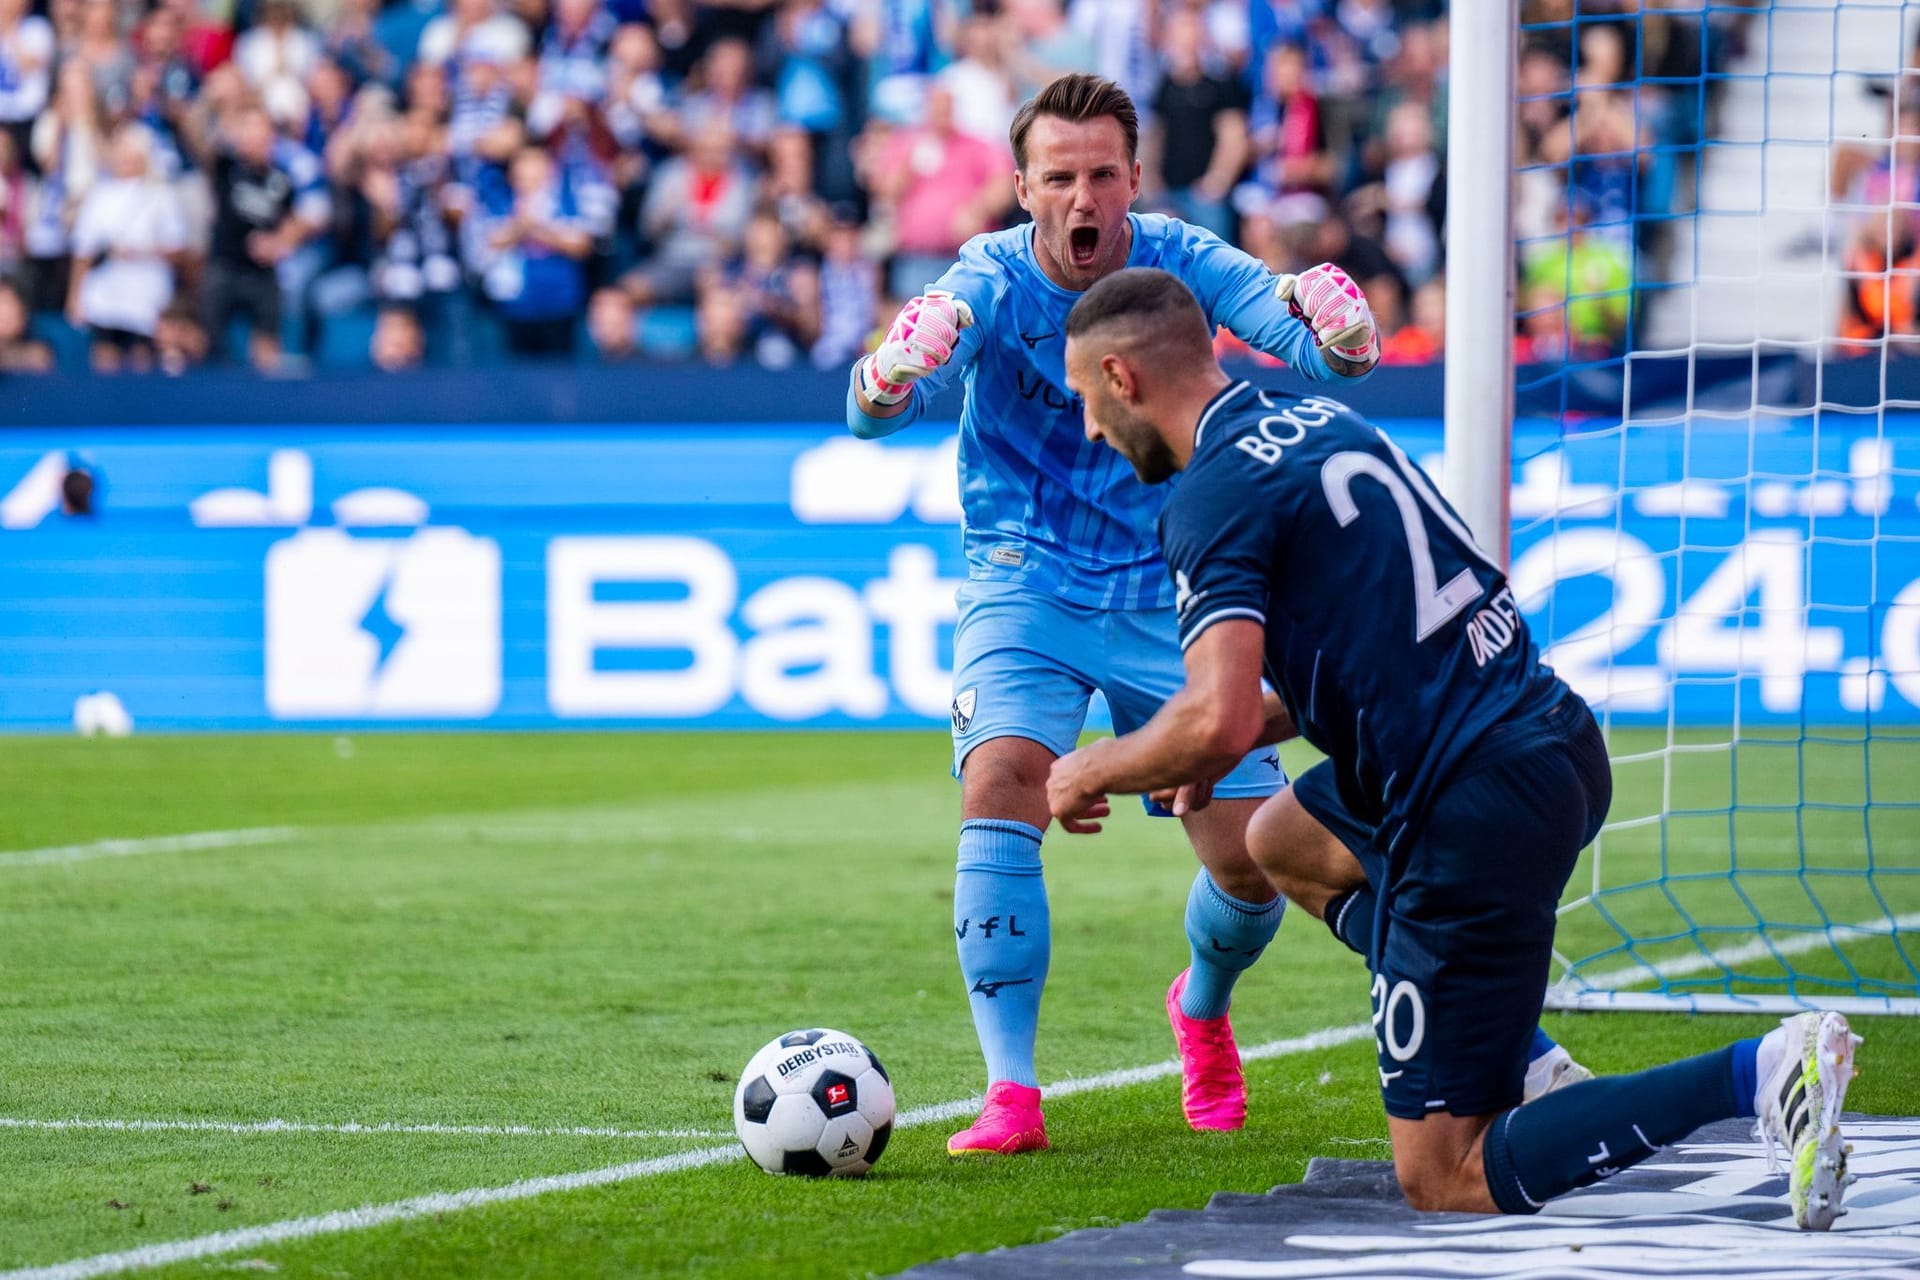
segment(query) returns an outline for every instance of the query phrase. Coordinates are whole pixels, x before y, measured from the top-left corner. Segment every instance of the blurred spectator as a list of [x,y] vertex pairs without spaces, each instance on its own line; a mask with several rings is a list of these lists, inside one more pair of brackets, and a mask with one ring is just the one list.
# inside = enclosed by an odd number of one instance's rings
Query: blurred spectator
[[757,202],[773,210],[792,237],[805,244],[817,245],[824,233],[827,217],[827,205],[817,194],[813,176],[813,142],[809,135],[797,128],[782,128],[773,133],[768,152],[766,173],[761,183]]
[[85,0],[82,12],[81,36],[77,46],[68,54],[72,59],[86,64],[93,76],[95,93],[111,115],[116,115],[125,109],[129,100],[134,61],[132,52],[120,29],[117,0]]
[[229,323],[244,318],[249,324],[249,356],[256,368],[275,369],[281,360],[282,285],[276,268],[325,228],[330,202],[312,192],[313,176],[303,171],[312,158],[288,151],[277,142],[272,123],[263,108],[245,104],[235,112],[225,138],[218,143],[211,173],[216,212],[213,234],[201,287],[201,320],[214,354],[221,354]]
[[692,302],[698,268],[728,256],[740,242],[753,206],[753,179],[735,150],[733,131],[724,119],[709,120],[693,138],[686,153],[662,164],[649,188],[642,211],[642,230],[655,252],[622,282],[639,305]]
[[[718,322],[726,327],[723,335],[700,334],[701,349],[710,355],[736,342],[766,368],[789,368],[813,344],[820,331],[820,282],[815,268],[795,255],[783,224],[772,211],[762,211],[749,222],[739,260],[702,274],[698,314],[700,323]],[[720,291],[733,296],[721,301],[710,296]]]
[[294,0],[260,0],[259,23],[236,39],[233,56],[234,62],[248,82],[265,97],[277,92],[285,95],[290,89],[301,87],[322,54],[320,40],[300,24],[298,8]]
[[1160,205],[1172,214],[1225,238],[1232,235],[1233,214],[1228,198],[1246,166],[1250,150],[1247,116],[1248,96],[1240,81],[1206,72],[1202,57],[1205,30],[1199,15],[1183,9],[1168,17],[1162,39],[1167,69],[1152,103],[1152,119],[1146,142]]
[[949,93],[948,111],[957,130],[999,147],[1005,147],[1017,100],[1006,57],[1007,45],[1015,33],[1004,15],[978,11],[961,22],[958,50],[960,56],[940,72],[936,84]]
[[647,156],[643,149],[651,138],[665,137],[668,94],[659,47],[650,28],[639,23],[620,26],[611,40],[607,70],[607,90],[603,105],[604,117],[624,156],[638,161],[632,177],[642,174]]
[[1095,52],[1094,70],[1119,84],[1138,103],[1150,102],[1158,78],[1150,34],[1153,9],[1151,0],[1069,0],[1068,19],[1074,29],[1092,42]]
[[0,277],[0,372],[49,372],[54,366],[52,350],[47,344],[29,337],[29,315],[24,294],[20,286],[10,279]]
[[1444,197],[1443,178],[1439,157],[1435,152],[1427,111],[1416,103],[1403,102],[1388,115],[1384,145],[1385,161],[1379,182],[1356,193],[1355,202],[1377,213],[1381,220],[1382,244],[1408,282],[1418,286],[1436,270],[1440,253],[1439,206]]
[[38,186],[26,169],[22,150],[14,134],[0,129],[0,273],[12,277],[23,269],[27,255],[27,230],[34,217],[38,194]]
[[1920,334],[1920,102],[1905,99],[1889,103],[1890,141],[1872,149],[1857,148],[1837,153],[1834,163],[1835,196],[1851,215],[1841,234],[1845,236],[1845,289],[1838,333],[1859,353],[1868,350],[1868,344],[1890,336]]
[[33,158],[42,176],[35,218],[26,235],[28,254],[34,259],[32,304],[36,311],[58,311],[64,308],[70,269],[71,229],[79,207],[98,175],[106,140],[106,118],[94,90],[93,77],[84,62],[68,61],[59,71],[54,99],[36,121],[32,135]]
[[511,162],[509,204],[487,222],[486,237],[492,260],[485,273],[486,291],[505,323],[508,348],[517,355],[545,357],[570,355],[574,346],[576,320],[585,298],[585,273],[582,263],[592,249],[593,235],[581,218],[571,185],[563,181],[551,157],[539,147],[523,148]]
[[1282,206],[1301,194],[1322,194],[1331,188],[1335,165],[1326,147],[1319,102],[1308,86],[1305,51],[1298,45],[1284,44],[1270,47],[1265,59],[1267,91],[1249,114],[1255,167],[1253,180],[1236,192],[1235,202],[1243,216]]
[[1445,308],[1445,284],[1442,278],[1436,276],[1415,290],[1410,304],[1408,321],[1384,341],[1381,359],[1384,364],[1426,364],[1440,360],[1444,350]]
[[163,373],[170,376],[178,376],[204,364],[209,350],[206,333],[191,307],[178,301],[161,314],[156,324],[153,342],[157,367]]
[[338,12],[323,34],[323,54],[344,69],[355,86],[371,81],[393,86],[398,84],[401,69],[399,60],[381,37],[378,21],[381,15],[381,0],[340,0]]
[[947,59],[942,46],[950,41],[955,6],[946,0],[873,0],[860,6],[848,35],[854,52],[867,60],[869,68],[869,102],[876,117],[902,123],[917,115],[928,77]]
[[1440,141],[1446,137],[1446,102],[1443,78],[1446,66],[1445,27],[1442,23],[1416,24],[1403,26],[1397,49],[1382,70],[1380,84],[1374,95],[1375,110],[1374,124],[1368,131],[1373,138],[1383,136],[1386,117],[1402,103],[1413,102],[1426,110],[1432,136]]
[[865,121],[863,85],[866,70],[851,46],[852,32],[845,15],[826,0],[783,0],[776,19],[763,34],[759,54],[763,68],[770,66],[780,126],[804,130],[813,154],[810,167],[815,179],[815,194],[832,201],[858,199],[859,193],[851,152],[852,143]]
[[[1631,311],[1632,268],[1628,249],[1610,236],[1598,234],[1588,226],[1587,208],[1577,200],[1571,213],[1562,212],[1559,238],[1546,241],[1523,267],[1526,300],[1523,325],[1539,351],[1550,351],[1546,357],[1595,358],[1617,349],[1625,335]],[[1557,328],[1559,350],[1550,352]]]
[[70,321],[91,333],[91,365],[96,372],[149,371],[154,365],[153,334],[159,317],[175,296],[174,259],[187,248],[186,219],[176,196],[156,170],[151,133],[142,125],[126,124],[115,132],[109,154],[109,175],[94,185],[79,211],[73,235],[74,260],[67,311]]
[[864,251],[862,228],[854,210],[844,206],[835,211],[820,266],[821,332],[810,354],[815,367],[830,368],[847,364],[867,350],[879,319],[879,267]]
[[1068,23],[1061,0],[1005,0],[1011,24],[1006,59],[1017,100],[1024,101],[1059,76],[1077,72],[1094,72],[1098,68],[1099,50],[1091,34]]
[[623,13],[620,20],[629,23],[649,20],[662,58],[662,66],[670,80],[677,82],[685,78],[699,61],[712,37],[711,30],[701,23],[695,0],[645,0],[640,9]]
[[601,363],[615,364],[633,361],[640,355],[637,339],[637,316],[632,301],[624,290],[614,287],[596,290],[589,301],[587,315],[588,336],[596,357]]
[[376,370],[389,373],[403,372],[419,368],[424,360],[424,333],[418,318],[410,308],[399,306],[387,306],[380,309],[369,345],[369,359]]
[[495,12],[494,0],[450,0],[447,11],[427,24],[420,37],[417,56],[421,62],[440,67],[474,61],[490,66],[516,61],[528,55],[529,43],[526,27],[513,18]]
[[877,203],[891,210],[895,253],[890,278],[890,292],[901,299],[913,296],[943,273],[968,238],[991,228],[1012,199],[1011,159],[998,147],[957,129],[952,94],[943,83],[928,91],[925,124],[895,132],[873,156],[867,170],[867,185]]
[[773,95],[753,84],[751,49],[744,40],[730,38],[715,42],[701,62],[696,77],[699,87],[685,97],[678,115],[682,139],[697,134],[715,123],[729,127],[737,145],[757,153],[765,148],[775,120]]
[[55,51],[55,31],[45,18],[29,12],[32,0],[0,0],[0,129],[11,135],[18,154],[27,154],[32,123],[47,104],[51,86],[51,66]]
[[139,56],[130,83],[128,113],[155,133],[157,156],[172,177],[188,166],[183,135],[202,81],[199,72],[182,48],[184,30],[179,14],[171,8],[154,9],[137,32]]
[[541,93],[588,103],[598,103],[606,94],[605,56],[614,33],[615,21],[597,0],[555,0],[552,22],[539,48],[539,85]]

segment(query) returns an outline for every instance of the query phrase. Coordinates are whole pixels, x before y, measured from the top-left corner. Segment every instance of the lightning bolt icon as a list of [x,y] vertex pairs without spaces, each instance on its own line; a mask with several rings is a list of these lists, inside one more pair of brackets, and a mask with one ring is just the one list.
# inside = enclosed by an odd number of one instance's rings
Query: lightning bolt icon
[[359,628],[375,639],[379,647],[378,657],[372,674],[377,677],[404,636],[406,628],[392,618],[386,607],[387,597],[391,582],[390,578],[382,581],[380,588],[366,612],[359,621]]

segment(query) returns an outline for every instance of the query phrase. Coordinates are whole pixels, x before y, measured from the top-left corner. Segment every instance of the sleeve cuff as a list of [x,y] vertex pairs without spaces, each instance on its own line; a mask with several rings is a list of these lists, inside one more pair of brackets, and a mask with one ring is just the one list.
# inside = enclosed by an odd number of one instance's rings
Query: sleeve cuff
[[1182,633],[1181,648],[1183,652],[1192,645],[1205,630],[1219,622],[1237,618],[1242,618],[1258,622],[1263,628],[1266,620],[1263,612],[1255,608],[1243,606],[1231,606],[1213,610],[1203,615]]

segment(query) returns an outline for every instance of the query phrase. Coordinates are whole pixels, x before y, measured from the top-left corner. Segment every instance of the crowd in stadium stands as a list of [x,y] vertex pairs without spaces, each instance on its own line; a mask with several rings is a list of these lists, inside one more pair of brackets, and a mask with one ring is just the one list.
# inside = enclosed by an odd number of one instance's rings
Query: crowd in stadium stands
[[[1442,352],[1446,27],[1442,0],[643,0],[224,0],[0,0],[0,369],[184,370],[214,362],[401,370],[525,357],[845,365],[871,341],[895,304],[937,278],[965,238],[1016,219],[1006,131],[1016,105],[1057,73],[1088,69],[1117,79],[1143,107],[1144,208],[1170,212],[1232,238],[1280,271],[1333,259],[1363,283],[1386,334],[1386,360],[1425,363]],[[1622,342],[1633,300],[1635,251],[1658,250],[1664,215],[1684,210],[1707,103],[1705,77],[1738,41],[1743,14],[1691,0],[1580,1],[1526,0],[1520,81],[1520,355],[1543,360],[1607,351]]]

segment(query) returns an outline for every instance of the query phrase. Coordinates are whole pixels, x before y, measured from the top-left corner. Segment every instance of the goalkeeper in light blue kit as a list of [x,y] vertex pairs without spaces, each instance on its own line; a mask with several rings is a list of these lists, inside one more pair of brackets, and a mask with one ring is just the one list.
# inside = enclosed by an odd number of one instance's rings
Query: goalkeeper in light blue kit
[[[1312,380],[1364,376],[1378,359],[1379,337],[1362,292],[1332,264],[1281,277],[1206,231],[1163,217],[1128,212],[1139,191],[1136,109],[1122,89],[1098,76],[1070,75],[1055,81],[1018,111],[1011,130],[1017,194],[1033,223],[972,239],[938,284],[906,305],[877,351],[854,366],[846,416],[855,436],[877,438],[910,425],[949,383],[966,384],[959,459],[969,580],[959,594],[952,719],[955,769],[964,784],[953,919],[960,964],[990,1081],[981,1117],[948,1141],[951,1154],[1023,1152],[1047,1147],[1033,1050],[1051,948],[1040,848],[1049,817],[1045,783],[1053,760],[1075,748],[1093,690],[1104,692],[1119,733],[1141,727],[1184,682],[1171,587],[1155,530],[1165,493],[1140,483],[1122,458],[1084,437],[1079,403],[1064,390],[1064,320],[1083,290],[1126,266],[1157,266],[1178,275],[1197,295],[1208,318]],[[1227,1013],[1234,983],[1275,936],[1284,902],[1246,853],[1245,832],[1253,810],[1285,784],[1276,754],[1262,749],[1217,783],[1211,806],[1169,796],[1201,863],[1184,914],[1191,966],[1173,980],[1165,1001],[1183,1066],[1182,1109],[1194,1129],[1234,1130],[1243,1126],[1247,1092]],[[1530,1095],[1588,1074],[1542,1036],[1528,1080]]]

